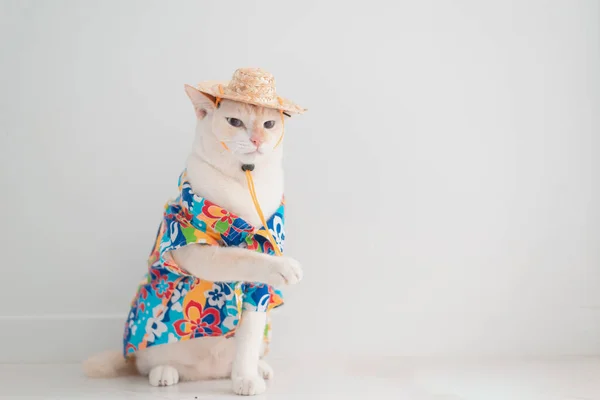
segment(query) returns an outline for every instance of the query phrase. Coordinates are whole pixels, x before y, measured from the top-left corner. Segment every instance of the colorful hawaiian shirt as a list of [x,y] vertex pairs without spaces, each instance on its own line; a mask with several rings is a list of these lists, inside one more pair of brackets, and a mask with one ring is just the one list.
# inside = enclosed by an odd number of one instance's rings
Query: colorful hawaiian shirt
[[[193,192],[184,171],[179,178],[179,196],[166,204],[163,219],[159,227],[155,242],[148,260],[148,271],[133,300],[124,331],[124,353],[126,357],[141,349],[162,344],[209,336],[233,336],[243,309],[267,312],[283,304],[282,293],[267,284],[242,282],[210,282],[193,276],[175,263],[169,252],[190,244],[199,244],[223,246],[236,246],[263,253],[274,254],[273,247],[264,230],[269,229],[277,245],[282,253],[285,238],[284,227],[284,201],[267,222],[267,227],[255,228],[246,221]],[[270,336],[270,322],[266,323],[264,339],[268,343]]]

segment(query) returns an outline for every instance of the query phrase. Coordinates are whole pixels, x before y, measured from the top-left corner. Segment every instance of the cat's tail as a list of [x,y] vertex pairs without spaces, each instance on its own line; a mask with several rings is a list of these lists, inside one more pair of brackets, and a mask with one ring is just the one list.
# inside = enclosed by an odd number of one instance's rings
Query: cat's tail
[[93,356],[86,360],[83,364],[83,369],[86,376],[93,378],[108,378],[121,376],[134,375],[138,373],[134,359],[125,359],[120,351],[109,351],[108,352],[100,353]]

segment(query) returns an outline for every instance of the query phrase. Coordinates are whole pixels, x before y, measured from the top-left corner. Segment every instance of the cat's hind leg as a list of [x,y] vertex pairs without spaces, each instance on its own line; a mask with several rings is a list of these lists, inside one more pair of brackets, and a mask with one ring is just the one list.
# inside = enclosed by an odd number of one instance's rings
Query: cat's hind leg
[[173,385],[179,382],[179,372],[175,367],[167,365],[160,365],[152,368],[149,372],[149,381],[150,385],[155,386],[168,386]]
[[274,371],[273,368],[264,360],[262,359],[258,361],[258,371],[259,375],[263,377],[265,380],[269,380],[273,379],[274,375]]
[[190,381],[226,378],[231,376],[232,367],[235,350],[235,340],[222,337],[207,337],[193,339],[181,342],[171,343],[153,347],[138,351],[136,358],[136,365],[140,374],[148,376],[149,382],[152,386],[168,386],[176,384],[181,381]]

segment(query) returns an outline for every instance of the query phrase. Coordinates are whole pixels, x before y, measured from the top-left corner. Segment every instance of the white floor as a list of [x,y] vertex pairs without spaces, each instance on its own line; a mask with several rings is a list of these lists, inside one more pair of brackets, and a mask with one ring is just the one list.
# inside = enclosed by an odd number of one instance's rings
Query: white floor
[[[396,358],[358,362],[342,361],[295,362],[282,360],[270,360],[277,373],[266,395],[256,397],[274,400],[359,399],[447,400],[600,400],[600,357],[571,357],[567,358],[460,361],[455,360],[411,359]],[[0,365],[0,399],[169,399],[176,400],[236,398],[230,394],[229,381],[221,381],[186,383],[166,388],[153,388],[141,377],[106,380],[95,380],[85,379],[78,365]]]

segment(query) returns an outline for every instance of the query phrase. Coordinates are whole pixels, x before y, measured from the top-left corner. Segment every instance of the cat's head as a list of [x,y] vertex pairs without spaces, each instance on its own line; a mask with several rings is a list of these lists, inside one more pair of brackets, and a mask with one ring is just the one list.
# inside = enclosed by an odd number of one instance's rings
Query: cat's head
[[248,104],[225,99],[221,100],[218,106],[215,105],[215,98],[198,90],[191,86],[186,85],[185,90],[193,105],[198,122],[197,135],[197,142],[203,147],[197,150],[204,156],[211,156],[210,152],[217,152],[223,157],[231,157],[243,164],[259,164],[264,161],[280,156],[281,152],[280,140],[284,129],[282,118],[278,110]]

